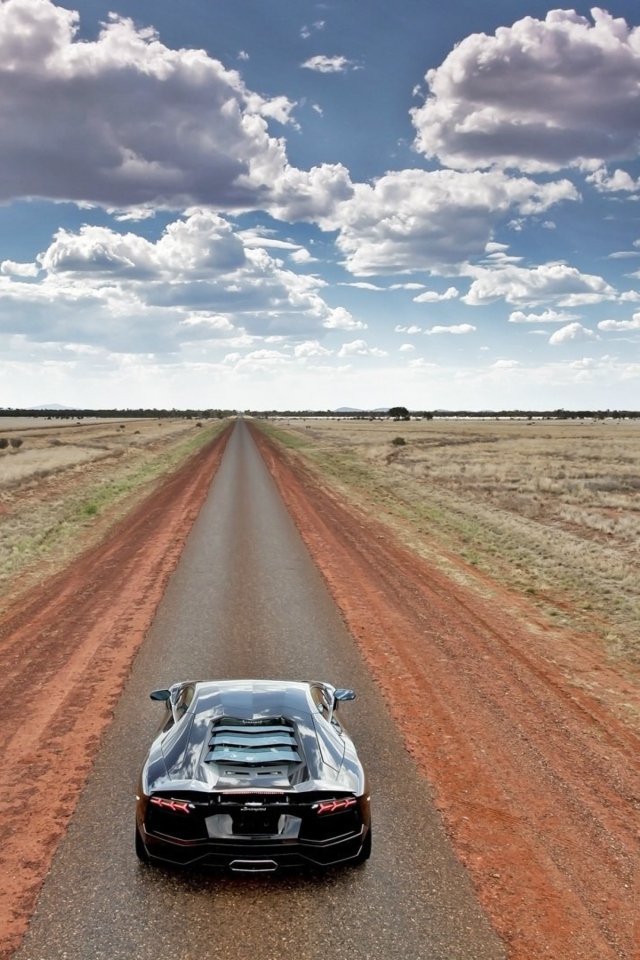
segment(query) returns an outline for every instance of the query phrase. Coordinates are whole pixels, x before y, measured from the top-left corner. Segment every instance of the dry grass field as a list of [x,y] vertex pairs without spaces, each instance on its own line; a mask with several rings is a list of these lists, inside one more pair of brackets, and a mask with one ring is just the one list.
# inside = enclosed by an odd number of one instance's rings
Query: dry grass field
[[482,589],[482,574],[526,595],[552,623],[597,633],[610,657],[640,662],[640,421],[552,421],[438,420],[409,422],[293,419],[266,424],[266,429],[298,453],[363,509],[376,512],[407,544],[477,589]]
[[81,550],[98,539],[165,474],[175,468],[198,447],[220,430],[227,421],[201,422],[183,419],[167,420],[64,420],[43,418],[34,419],[0,418],[0,601],[13,598],[42,577],[59,569]]

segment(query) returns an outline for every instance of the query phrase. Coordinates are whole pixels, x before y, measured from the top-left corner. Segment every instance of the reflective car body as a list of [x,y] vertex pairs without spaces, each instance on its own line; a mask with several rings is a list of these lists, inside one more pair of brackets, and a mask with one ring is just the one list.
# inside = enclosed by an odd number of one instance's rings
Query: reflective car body
[[271,871],[281,868],[366,861],[371,849],[370,801],[366,777],[353,744],[338,716],[338,704],[355,696],[351,690],[337,690],[327,683],[260,680],[182,682],[150,696],[165,703],[164,719],[141,772],[137,795],[136,851],[140,859],[183,865],[200,865],[249,872]]

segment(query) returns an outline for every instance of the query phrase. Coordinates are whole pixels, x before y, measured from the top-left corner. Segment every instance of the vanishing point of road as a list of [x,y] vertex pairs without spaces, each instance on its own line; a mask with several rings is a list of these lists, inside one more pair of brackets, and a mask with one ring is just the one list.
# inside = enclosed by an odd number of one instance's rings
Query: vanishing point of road
[[[219,469],[131,673],[68,832],[57,853],[26,936],[14,960],[250,960],[479,960],[501,960],[505,953],[476,900],[467,874],[456,860],[432,804],[429,785],[415,767],[387,713],[384,702],[304,546],[243,421],[237,421]],[[343,706],[343,717],[370,775],[374,829],[373,856],[363,868],[335,869],[323,875],[290,874],[253,877],[181,872],[138,864],[134,854],[134,794],[138,771],[159,721],[160,707],[148,699],[149,690],[180,680],[240,677],[318,679],[357,689],[357,701]]]

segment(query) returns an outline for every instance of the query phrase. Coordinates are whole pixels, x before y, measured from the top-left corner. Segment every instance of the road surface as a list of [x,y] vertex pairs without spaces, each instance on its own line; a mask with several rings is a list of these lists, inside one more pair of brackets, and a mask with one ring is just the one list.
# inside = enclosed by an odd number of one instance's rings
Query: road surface
[[[240,420],[131,674],[66,837],[58,851],[27,934],[14,960],[154,960],[165,956],[177,960],[342,960],[394,960],[497,960],[505,954],[476,901],[469,878],[455,858],[430,799],[429,784],[417,771],[388,715],[381,694],[371,678],[262,461],[245,424]],[[323,876],[222,877],[203,873],[184,873],[138,864],[133,853],[135,782],[162,708],[148,699],[149,690],[183,679],[245,677],[323,679],[357,689],[357,701],[343,706],[343,718],[353,736],[371,780],[374,830],[373,856],[364,868],[331,871]]]

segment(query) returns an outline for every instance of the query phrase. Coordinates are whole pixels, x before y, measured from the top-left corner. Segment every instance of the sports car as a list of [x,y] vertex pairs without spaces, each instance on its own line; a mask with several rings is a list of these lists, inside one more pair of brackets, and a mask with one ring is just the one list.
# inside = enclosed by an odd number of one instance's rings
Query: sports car
[[143,766],[137,791],[136,852],[141,861],[214,867],[240,872],[271,872],[285,867],[318,866],[364,862],[371,854],[371,821],[369,789],[363,768],[340,718],[339,704],[355,698],[353,690],[337,689],[327,683],[260,680],[182,682],[151,693],[151,698],[165,703],[161,727]]

